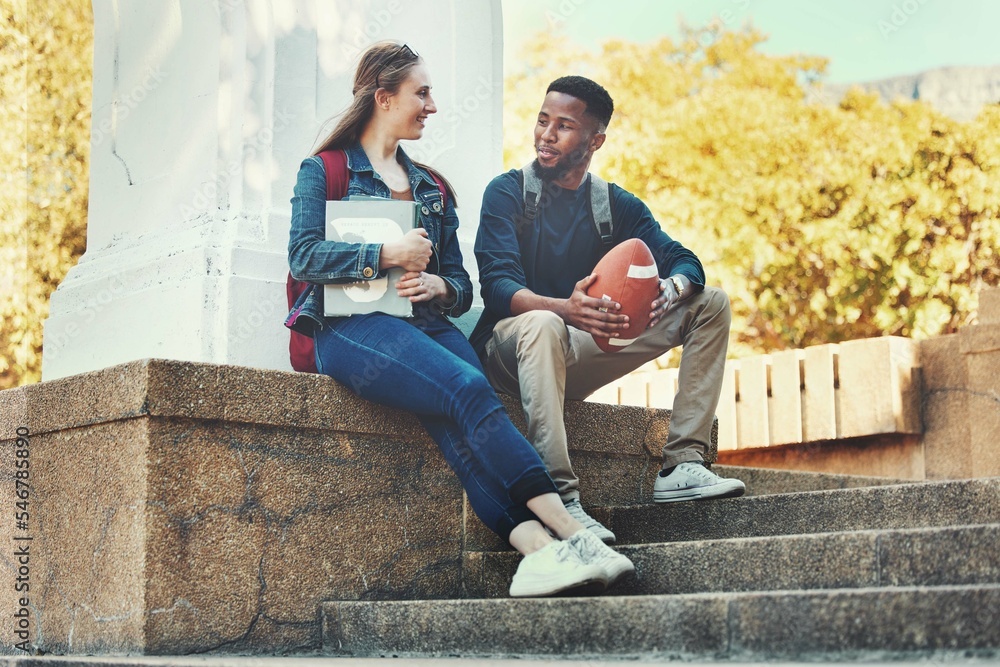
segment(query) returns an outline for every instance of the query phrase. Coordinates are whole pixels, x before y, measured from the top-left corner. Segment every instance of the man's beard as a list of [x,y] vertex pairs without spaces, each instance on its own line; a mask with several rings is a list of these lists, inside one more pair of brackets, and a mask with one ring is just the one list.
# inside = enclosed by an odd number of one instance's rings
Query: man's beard
[[542,166],[536,156],[533,165],[536,173],[542,181],[547,183],[556,181],[560,179],[583,161],[586,155],[586,148],[582,147],[572,153],[566,156],[564,160],[558,161],[556,165],[549,167]]

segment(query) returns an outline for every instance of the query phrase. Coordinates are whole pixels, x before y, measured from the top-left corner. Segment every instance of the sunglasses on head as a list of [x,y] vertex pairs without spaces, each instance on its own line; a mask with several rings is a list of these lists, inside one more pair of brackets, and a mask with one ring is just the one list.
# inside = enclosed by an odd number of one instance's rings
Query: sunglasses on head
[[376,87],[381,87],[379,80],[380,75],[389,64],[405,52],[409,52],[415,60],[419,58],[419,54],[408,45],[409,44],[403,44],[398,46],[396,50],[391,57],[386,60],[379,68],[376,74]]

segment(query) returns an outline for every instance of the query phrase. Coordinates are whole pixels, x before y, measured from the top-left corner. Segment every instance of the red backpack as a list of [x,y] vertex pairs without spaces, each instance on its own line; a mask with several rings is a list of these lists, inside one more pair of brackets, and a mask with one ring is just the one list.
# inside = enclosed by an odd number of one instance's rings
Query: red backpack
[[[329,150],[317,154],[323,161],[326,174],[327,191],[326,200],[341,200],[346,197],[349,184],[349,172],[345,153],[341,150]],[[315,362],[315,346],[313,338],[290,329],[289,351],[291,364],[294,370],[301,372],[318,373]],[[289,309],[293,308],[298,298],[311,287],[311,283],[295,280],[289,271],[286,281],[286,293]],[[442,195],[442,202],[445,207],[447,203],[446,189],[443,182],[434,172],[430,172]]]

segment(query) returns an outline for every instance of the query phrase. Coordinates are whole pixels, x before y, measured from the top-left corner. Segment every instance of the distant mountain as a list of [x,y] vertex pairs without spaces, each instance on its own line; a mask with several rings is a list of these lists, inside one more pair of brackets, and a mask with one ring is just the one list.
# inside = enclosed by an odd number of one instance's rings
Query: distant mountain
[[1000,65],[979,67],[946,67],[927,71],[913,75],[894,77],[871,82],[850,84],[828,84],[824,86],[824,98],[834,104],[838,103],[848,89],[858,86],[868,91],[878,93],[886,102],[899,98],[925,101],[941,112],[957,120],[972,120],[985,104],[1000,103]]

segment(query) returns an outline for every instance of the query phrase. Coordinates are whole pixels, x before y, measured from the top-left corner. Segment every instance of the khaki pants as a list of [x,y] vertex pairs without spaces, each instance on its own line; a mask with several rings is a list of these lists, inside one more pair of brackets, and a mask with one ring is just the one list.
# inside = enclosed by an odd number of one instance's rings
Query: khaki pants
[[731,318],[728,296],[720,289],[709,288],[673,306],[655,327],[646,330],[631,344],[613,353],[601,352],[589,334],[565,324],[560,317],[549,311],[534,311],[500,321],[486,345],[486,373],[496,390],[520,397],[527,422],[528,438],[546,465],[564,501],[579,497],[579,482],[570,464],[564,420],[564,399],[583,399],[601,387],[682,344],[678,394],[675,398],[669,433],[662,452],[664,469],[686,461],[701,461],[707,449],[722,385]]

